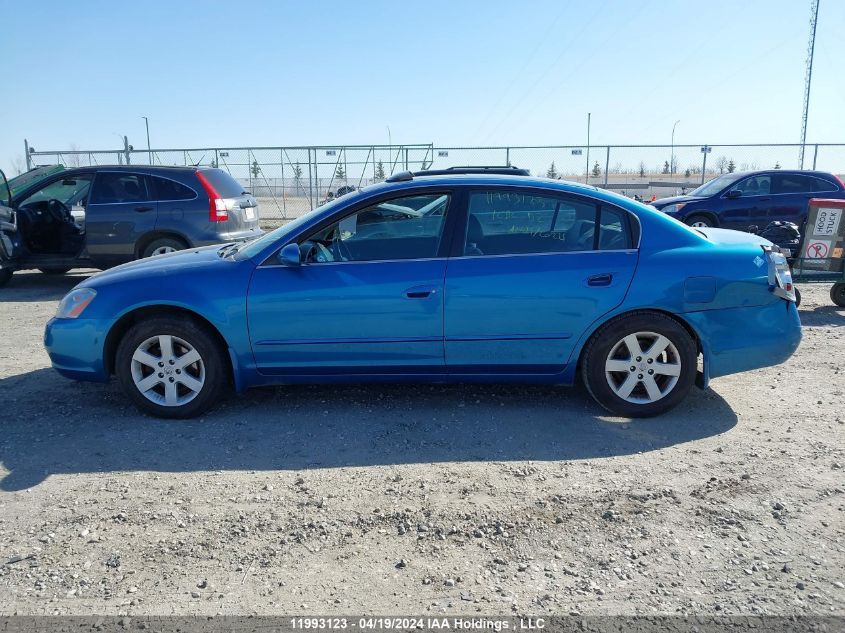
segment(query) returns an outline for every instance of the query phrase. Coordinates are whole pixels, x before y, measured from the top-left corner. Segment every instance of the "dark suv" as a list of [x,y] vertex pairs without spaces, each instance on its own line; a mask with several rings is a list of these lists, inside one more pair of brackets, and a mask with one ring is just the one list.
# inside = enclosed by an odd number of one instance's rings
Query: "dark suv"
[[757,228],[762,229],[773,221],[787,221],[802,227],[807,218],[808,202],[811,198],[845,198],[845,184],[837,177],[829,173],[816,171],[771,170],[725,174],[710,181],[686,195],[660,199],[650,203],[662,211],[692,226],[703,227],[719,227],[743,230]]
[[63,273],[78,267],[106,268],[133,260],[192,247],[245,240],[260,236],[258,207],[254,198],[227,172],[215,168],[132,166],[98,166],[63,170],[40,179],[12,195],[4,177],[0,177],[0,206],[0,225],[0,286],[8,280],[15,269],[38,269],[47,273]]

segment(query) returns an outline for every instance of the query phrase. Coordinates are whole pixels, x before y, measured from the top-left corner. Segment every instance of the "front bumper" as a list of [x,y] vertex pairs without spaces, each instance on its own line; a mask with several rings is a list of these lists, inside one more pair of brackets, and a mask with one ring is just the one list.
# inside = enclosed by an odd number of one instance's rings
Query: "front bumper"
[[54,368],[62,375],[72,379],[99,382],[108,382],[109,375],[104,366],[104,345],[109,323],[94,319],[61,319],[53,318],[45,325],[44,344]]

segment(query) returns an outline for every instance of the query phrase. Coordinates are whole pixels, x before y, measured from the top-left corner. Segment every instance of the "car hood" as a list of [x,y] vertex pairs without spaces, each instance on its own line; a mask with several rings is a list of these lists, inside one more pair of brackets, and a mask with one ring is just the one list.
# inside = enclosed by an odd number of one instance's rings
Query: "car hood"
[[221,257],[219,252],[223,245],[214,245],[203,247],[184,250],[137,260],[105,270],[90,277],[79,286],[86,287],[95,287],[137,278],[163,277],[188,272],[198,268],[231,264],[232,259]]
[[758,235],[750,233],[728,229],[712,228],[697,228],[695,230],[699,231],[707,237],[711,242],[722,245],[736,245],[747,244],[765,246],[771,246],[772,242]]
[[678,196],[668,197],[658,199],[650,203],[652,205],[658,208],[661,208],[671,204],[691,202],[702,199],[698,197],[687,195],[682,195]]

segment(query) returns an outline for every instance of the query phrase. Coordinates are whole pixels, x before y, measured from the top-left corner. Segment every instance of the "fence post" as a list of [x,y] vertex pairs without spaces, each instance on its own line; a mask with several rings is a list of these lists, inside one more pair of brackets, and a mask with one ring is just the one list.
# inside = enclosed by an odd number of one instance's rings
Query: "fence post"
[[27,171],[28,171],[32,168],[31,163],[31,159],[30,150],[27,139],[24,139],[25,149],[25,155]]
[[505,165],[509,167],[511,165],[510,160],[510,147],[506,147],[506,160]]
[[605,172],[604,185],[606,189],[608,182],[609,165],[610,153],[610,146],[608,145],[606,149],[606,157]]
[[128,140],[128,137],[124,135],[123,139],[124,141],[124,150],[126,161],[126,165],[129,165],[131,161],[130,160],[130,152]]
[[816,171],[816,166],[818,151],[819,146],[820,145],[816,144],[814,150],[813,161],[813,165],[812,169]]
[[314,207],[314,201],[313,178],[313,173],[311,159],[311,148],[308,148],[308,159],[309,181],[309,205],[312,210]]
[[708,151],[707,153],[706,148],[710,146],[705,145],[702,152],[703,156],[702,171],[701,180],[701,184],[704,184],[705,180],[706,167],[707,157]]

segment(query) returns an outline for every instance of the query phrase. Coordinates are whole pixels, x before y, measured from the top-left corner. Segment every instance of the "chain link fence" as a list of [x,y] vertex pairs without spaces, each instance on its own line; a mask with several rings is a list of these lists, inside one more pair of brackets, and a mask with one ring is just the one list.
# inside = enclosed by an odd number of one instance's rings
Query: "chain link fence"
[[[465,147],[439,147],[432,144],[166,149],[135,149],[124,138],[124,149],[98,150],[37,151],[26,145],[27,168],[45,164],[60,164],[71,167],[113,164],[128,164],[174,166],[214,166],[226,170],[259,199],[263,224],[270,226],[298,216],[338,195],[382,180],[399,171],[449,168],[453,166],[512,165],[529,170],[533,175],[578,181],[613,190],[628,196],[649,199],[685,193],[722,173],[776,168],[799,169],[799,144],[535,146]],[[807,144],[805,152],[805,167],[826,171],[842,176],[845,172],[845,148],[844,144]]]

